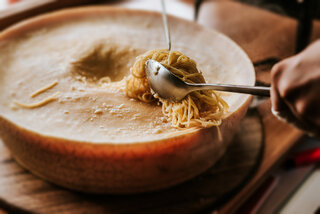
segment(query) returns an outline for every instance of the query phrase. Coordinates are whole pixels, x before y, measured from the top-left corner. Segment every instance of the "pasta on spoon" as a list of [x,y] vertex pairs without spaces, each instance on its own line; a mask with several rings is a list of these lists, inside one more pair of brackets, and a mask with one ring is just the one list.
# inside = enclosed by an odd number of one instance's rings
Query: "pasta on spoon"
[[184,81],[191,83],[205,83],[205,80],[202,74],[197,68],[196,62],[188,57],[177,51],[171,51],[164,49],[156,49],[147,52],[137,57],[137,59],[130,71],[130,75],[126,83],[126,92],[128,96],[138,99],[144,102],[148,102],[159,101],[162,105],[162,111],[164,115],[168,117],[171,122],[173,127],[181,128],[200,127],[206,127],[217,126],[221,124],[222,117],[228,108],[228,104],[216,93],[212,90],[205,90],[192,92],[179,102],[173,102],[160,98],[152,93],[146,77],[145,64],[147,60],[152,59],[158,61],[169,70]]

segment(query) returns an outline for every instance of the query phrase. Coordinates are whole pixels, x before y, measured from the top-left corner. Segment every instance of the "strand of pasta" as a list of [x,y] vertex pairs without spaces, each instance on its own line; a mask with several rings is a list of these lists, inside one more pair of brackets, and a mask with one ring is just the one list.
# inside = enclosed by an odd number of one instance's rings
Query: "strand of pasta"
[[40,107],[49,103],[57,99],[57,94],[58,96],[59,92],[56,92],[56,93],[36,103],[28,104],[23,103],[16,101],[14,101],[14,105],[15,104],[21,107],[26,108],[32,109],[35,108]]
[[30,97],[32,97],[32,98],[52,88],[58,84],[58,81],[56,80],[54,81],[50,84],[46,86],[43,86],[45,87],[39,89],[31,94]]

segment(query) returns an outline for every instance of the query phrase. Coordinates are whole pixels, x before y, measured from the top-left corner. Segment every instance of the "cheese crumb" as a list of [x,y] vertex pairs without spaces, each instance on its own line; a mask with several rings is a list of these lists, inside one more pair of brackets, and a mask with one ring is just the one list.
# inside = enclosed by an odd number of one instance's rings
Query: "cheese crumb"
[[103,112],[104,111],[100,108],[99,108],[95,110],[94,113],[95,114],[102,114]]
[[162,129],[158,128],[154,129],[153,128],[152,134],[158,134],[162,132]]

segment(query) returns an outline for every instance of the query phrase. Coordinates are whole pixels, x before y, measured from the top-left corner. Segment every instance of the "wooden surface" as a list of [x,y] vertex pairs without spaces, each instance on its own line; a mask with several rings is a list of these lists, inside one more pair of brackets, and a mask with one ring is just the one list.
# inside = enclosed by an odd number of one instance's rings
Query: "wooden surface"
[[[251,6],[233,1],[225,1],[207,0],[201,5],[198,18],[198,23],[206,27],[214,29],[223,33],[235,41],[239,46],[243,48],[250,58],[255,66],[257,73],[257,80],[261,82],[270,83],[270,77],[269,72],[273,64],[278,61],[294,54],[295,46],[297,21],[291,18],[273,13],[266,10],[259,9]],[[315,20],[311,41],[320,38],[320,22]]]
[[2,143],[0,145],[0,206],[6,206],[6,209],[17,212],[17,210],[41,213],[59,213],[63,212],[74,213],[171,213],[195,213],[215,207],[219,205],[226,200],[247,182],[258,166],[263,150],[263,131],[261,119],[256,111],[251,111],[241,123],[241,128],[229,148],[224,157],[213,167],[203,174],[190,181],[167,190],[146,194],[120,196],[106,195],[93,195],[76,193],[50,184],[38,178],[22,168],[17,164]]
[[[124,7],[132,9],[141,9],[146,10],[161,11],[161,6],[160,1],[156,0],[152,1],[148,0],[88,0],[25,0],[12,5],[8,8],[6,10],[0,11],[0,30],[1,30],[21,20],[43,13],[48,12],[62,8],[85,5],[90,4],[105,4],[111,6],[115,6]],[[167,13],[177,16],[184,19],[193,20],[194,16],[194,6],[192,0],[171,0],[166,2]]]
[[[295,42],[296,20],[239,3],[230,1],[206,1],[201,5],[198,22],[207,27],[215,29],[222,32],[227,35],[240,45],[247,53],[255,65],[258,81],[266,84],[270,83],[270,69],[275,62],[294,54]],[[265,142],[264,158],[256,174],[244,188],[232,197],[227,203],[220,207],[219,213],[234,213],[238,208],[263,181],[284,157],[287,153],[294,145],[298,138],[302,136],[302,132],[276,119],[271,113],[270,109],[271,105],[269,100],[259,105],[258,109],[262,116],[266,135]],[[320,27],[319,22],[315,22],[312,37],[312,41],[320,37]]]
[[[213,28],[226,34],[241,46],[248,54],[255,65],[257,73],[258,81],[262,83],[270,83],[270,77],[269,73],[270,69],[275,62],[293,54],[295,41],[295,32],[296,24],[295,20],[269,12],[232,1],[213,1],[207,0],[202,5],[199,12],[199,23],[209,28]],[[265,133],[265,147],[261,164],[257,171],[247,183],[234,194],[230,195],[227,201],[219,209],[219,213],[232,213],[242,204],[259,185],[292,147],[296,141],[303,133],[286,124],[277,120],[270,112],[270,102],[266,101],[258,106],[258,110],[262,116]],[[1,160],[6,159],[6,168],[0,168],[0,173],[17,174],[26,175],[28,179],[24,180],[18,178],[13,181],[2,179],[5,187],[6,182],[10,182],[22,189],[32,186],[36,189],[36,193],[37,197],[32,200],[25,198],[15,199],[23,203],[42,202],[42,200],[51,199],[43,205],[53,210],[59,209],[64,203],[68,204],[70,209],[81,209],[91,203],[95,202],[96,198],[87,197],[80,194],[75,194],[69,201],[59,198],[64,190],[57,188],[50,194],[46,194],[45,190],[49,184],[39,181],[32,185],[34,177],[25,172],[12,161],[8,152],[1,153]],[[184,197],[185,201],[176,201],[169,196],[167,207],[177,207],[181,206],[188,210],[191,207],[200,207],[204,204],[210,207],[214,210],[214,203],[204,197],[202,200],[194,202]],[[142,203],[146,208],[150,207],[150,200],[144,201],[138,198],[126,206],[135,206]],[[313,39],[320,37],[320,30],[313,31]],[[0,201],[1,206],[11,209],[8,202]],[[52,202],[49,201],[55,198],[61,205],[57,206]],[[116,205],[112,208],[111,212],[117,213]],[[112,201],[112,197],[106,197],[104,201]],[[315,30],[320,28],[317,21]],[[134,7],[134,3],[130,2],[130,7]],[[18,182],[24,181],[22,187]],[[209,195],[209,188],[205,195]],[[6,149],[0,146],[1,151]],[[184,1],[189,2],[187,6],[190,7],[190,1]],[[142,1],[137,1],[140,5]],[[121,210],[126,210],[126,208],[121,208]],[[190,17],[190,14],[185,15]]]
[[99,2],[98,0],[42,0],[28,0],[26,1],[22,1],[12,5],[7,9],[3,11],[0,12],[0,30],[13,24],[23,19],[37,15],[46,12],[62,8],[88,4],[93,4]]

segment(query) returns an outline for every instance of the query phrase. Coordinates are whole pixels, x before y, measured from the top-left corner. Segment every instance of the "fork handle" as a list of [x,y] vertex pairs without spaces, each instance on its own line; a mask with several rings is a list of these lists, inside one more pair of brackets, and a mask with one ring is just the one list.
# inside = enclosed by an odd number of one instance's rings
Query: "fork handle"
[[190,93],[191,91],[202,90],[210,90],[225,91],[229,92],[242,93],[255,95],[262,96],[270,97],[270,87],[254,86],[237,85],[225,84],[193,84],[187,83],[187,84],[189,87]]

